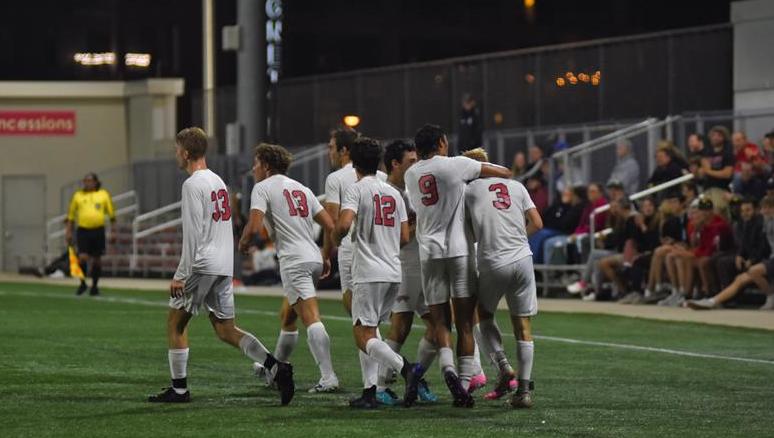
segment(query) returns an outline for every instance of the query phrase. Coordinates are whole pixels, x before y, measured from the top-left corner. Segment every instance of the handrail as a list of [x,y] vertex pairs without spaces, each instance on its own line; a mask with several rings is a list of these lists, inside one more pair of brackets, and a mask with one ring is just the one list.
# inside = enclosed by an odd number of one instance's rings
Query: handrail
[[[682,176],[646,189],[629,196],[629,200],[634,201],[683,183],[691,180],[695,177],[691,172]],[[589,216],[589,222],[590,230],[589,234],[590,248],[593,249],[595,241],[594,236],[595,223],[594,222],[596,215],[607,211],[610,209],[610,204],[608,203],[593,210]]]
[[130,259],[130,270],[134,271],[137,267],[138,249],[138,240],[170,227],[175,226],[182,223],[182,219],[179,217],[141,231],[140,228],[140,223],[148,220],[182,208],[182,201],[178,201],[140,215],[136,216],[132,222],[132,255]]
[[180,208],[182,204],[180,200],[176,202],[172,203],[154,210],[147,212],[137,216],[132,222],[140,222],[145,220],[149,218],[155,217],[170,211]]
[[663,120],[659,121],[655,121],[643,127],[639,127],[635,129],[631,129],[630,132],[618,132],[614,138],[610,139],[610,138],[598,144],[588,145],[582,150],[576,151],[578,155],[584,155],[609,146],[625,137],[638,135],[648,131],[648,130],[660,128],[673,122],[678,121],[683,117],[679,115],[677,116],[669,116]]
[[140,239],[172,227],[182,224],[182,218],[176,218],[149,228],[139,232],[135,236],[136,239]]
[[588,141],[582,143],[576,146],[557,152],[552,155],[558,158],[566,156],[580,152],[599,143],[605,143],[611,140],[616,140],[621,137],[627,135],[629,131],[633,131],[648,127],[655,123],[658,120],[652,117],[641,122],[626,127]]

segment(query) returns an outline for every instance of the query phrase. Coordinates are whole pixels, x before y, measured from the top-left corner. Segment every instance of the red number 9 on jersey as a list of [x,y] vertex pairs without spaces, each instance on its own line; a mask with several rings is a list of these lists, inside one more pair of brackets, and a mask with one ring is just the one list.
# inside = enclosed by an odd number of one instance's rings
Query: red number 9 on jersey
[[431,174],[427,174],[420,177],[418,182],[420,192],[424,195],[421,201],[423,205],[428,206],[434,205],[438,202],[439,198],[435,176]]

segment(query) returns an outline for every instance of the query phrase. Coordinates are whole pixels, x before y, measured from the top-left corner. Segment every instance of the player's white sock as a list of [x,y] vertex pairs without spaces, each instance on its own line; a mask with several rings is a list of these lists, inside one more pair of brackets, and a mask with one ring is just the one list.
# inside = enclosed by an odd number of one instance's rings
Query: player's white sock
[[474,342],[473,365],[473,376],[479,375],[484,373],[481,364],[480,351],[478,342]]
[[490,319],[481,320],[478,326],[481,333],[481,341],[482,349],[487,352],[490,359],[495,367],[499,370],[499,367],[494,356],[496,352],[505,350],[502,344],[501,332],[494,319]]
[[476,354],[480,357],[476,360],[480,368],[481,362],[480,355],[482,354],[488,359],[490,364],[497,370],[497,364],[492,361],[492,352],[489,347],[487,342],[484,340],[483,333],[481,329],[480,323],[474,325],[473,330],[474,339],[476,343],[476,348],[480,350],[480,354],[477,350]]
[[367,354],[361,350],[358,350],[362,374],[363,376],[363,382],[364,388],[369,388],[378,384],[378,370],[379,366],[378,362],[373,359]]
[[[392,369],[381,364],[379,364],[378,376],[377,391],[383,391],[388,386],[387,382],[390,378],[392,373]],[[402,347],[402,344],[390,339],[384,341],[394,352],[399,353]]]
[[388,344],[376,338],[371,338],[366,344],[366,351],[369,356],[380,363],[382,365],[400,372],[403,367],[404,363],[403,359],[399,354],[392,350]]
[[424,336],[420,340],[418,345],[417,354],[417,361],[423,368],[423,369],[427,370],[435,359],[438,354],[438,350],[433,342],[428,341]]
[[171,376],[173,383],[173,388],[177,394],[184,394],[187,390],[187,384],[184,382],[187,377],[187,364],[189,353],[189,349],[168,349],[168,358]]
[[[266,360],[270,354],[264,345],[256,338],[252,334],[245,332],[239,342],[240,349],[245,355],[255,362],[265,364]],[[272,370],[266,370],[271,372]]]
[[308,344],[314,358],[319,367],[322,379],[326,382],[336,378],[332,365],[330,350],[330,338],[322,322],[318,321],[310,325],[307,329]]
[[475,370],[474,356],[458,356],[459,376],[462,387],[467,391],[470,385],[470,381],[474,374]]
[[517,341],[518,372],[518,379],[521,385],[522,380],[528,382],[531,378],[531,373],[533,365],[534,353],[534,341]]
[[442,372],[451,371],[456,374],[456,370],[454,362],[454,354],[452,349],[448,347],[443,347],[439,349],[439,365]]
[[[298,331],[290,331],[280,330],[280,333],[278,337],[274,352],[274,356],[278,361],[287,362],[292,354],[297,344],[299,335]],[[307,332],[308,336],[309,332]]]

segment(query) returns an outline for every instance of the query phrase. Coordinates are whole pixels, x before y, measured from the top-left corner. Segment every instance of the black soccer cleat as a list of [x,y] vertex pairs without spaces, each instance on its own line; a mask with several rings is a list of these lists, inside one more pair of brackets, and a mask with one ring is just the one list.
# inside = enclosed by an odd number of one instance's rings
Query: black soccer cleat
[[156,395],[152,395],[148,397],[148,402],[155,403],[186,403],[190,402],[190,392],[188,391],[182,394],[179,394],[171,387],[166,388],[160,393]]
[[89,295],[92,296],[99,296],[101,295],[99,289],[96,287],[91,287]]
[[444,379],[447,386],[448,387],[453,398],[453,407],[464,407],[471,408],[474,406],[475,402],[472,396],[463,388],[460,380],[457,374],[452,371],[446,371],[444,374]]
[[293,368],[290,363],[282,362],[277,362],[274,380],[280,393],[281,403],[283,406],[289,404],[293,397],[295,392],[295,386],[293,378]]
[[76,295],[79,296],[85,293],[88,288],[88,286],[84,283],[82,282],[76,292]]
[[405,407],[409,407],[413,406],[417,399],[418,395],[418,387],[421,379],[425,372],[424,368],[420,364],[408,364],[408,370],[405,377],[405,390],[403,403]]
[[364,389],[361,397],[354,399],[350,400],[349,405],[351,408],[360,409],[377,409],[378,405],[376,397],[376,387],[372,385],[372,387]]

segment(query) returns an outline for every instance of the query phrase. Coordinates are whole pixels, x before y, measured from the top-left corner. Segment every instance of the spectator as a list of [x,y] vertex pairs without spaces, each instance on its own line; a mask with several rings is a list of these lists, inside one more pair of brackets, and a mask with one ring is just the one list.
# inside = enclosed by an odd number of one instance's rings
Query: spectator
[[770,166],[774,164],[774,130],[764,135],[763,144],[763,155],[766,161],[770,165],[767,168],[766,173],[770,172]]
[[703,185],[705,188],[703,195],[711,200],[717,210],[726,213],[728,204],[728,199],[730,194],[729,187],[733,177],[734,161],[735,161],[732,148],[729,144],[729,134],[726,128],[718,125],[712,128],[709,134],[710,146],[702,161],[701,167],[696,176],[703,179]]
[[[734,176],[732,186],[734,192],[739,193],[743,169],[743,165],[748,164],[752,175],[759,178],[763,178],[768,172],[768,164],[765,155],[758,146],[749,142],[745,134],[741,131],[733,132],[732,139],[732,143],[735,156]],[[762,199],[760,197],[755,199]]]
[[526,155],[520,151],[515,153],[512,164],[511,170],[513,179],[517,179],[526,172],[527,168]]
[[543,213],[544,228],[538,231],[529,238],[530,247],[536,264],[551,263],[554,244],[558,241],[566,242],[566,238],[577,227],[584,205],[585,195],[576,189],[569,188],[562,191],[561,197]]
[[684,208],[687,212],[688,207],[698,198],[698,188],[696,184],[692,181],[688,181],[680,185],[680,195],[681,195]]
[[632,155],[630,140],[622,139],[617,144],[616,152],[617,154],[617,162],[608,180],[608,186],[615,181],[621,183],[626,194],[633,194],[637,192],[640,184],[640,171],[639,164]]
[[763,198],[765,196],[767,187],[764,181],[754,173],[753,164],[749,162],[742,162],[738,176],[734,181],[734,192],[744,198],[749,198],[758,200]]
[[477,102],[473,96],[469,94],[464,94],[462,101],[462,107],[460,112],[458,134],[458,147],[460,153],[483,146],[483,128],[480,110],[477,105]]
[[624,249],[623,268],[621,275],[623,281],[632,287],[624,289],[633,291],[618,301],[623,304],[640,304],[646,302],[641,292],[643,280],[652,259],[652,253],[659,245],[659,241],[662,215],[657,212],[654,198],[645,198],[640,203],[639,213],[634,217],[635,233],[633,239],[628,242]]
[[622,198],[628,194],[625,192],[624,185],[620,181],[616,180],[610,180],[606,186],[608,198],[611,202],[616,201]]
[[697,204],[697,210],[692,212],[689,227],[690,248],[676,248],[667,258],[667,266],[670,270],[670,277],[676,280],[678,290],[657,304],[664,306],[679,307],[684,303],[687,294],[693,294],[694,280],[694,269],[698,269],[703,290],[700,294],[704,294],[709,288],[710,257],[717,251],[717,241],[722,238],[731,234],[730,226],[722,217],[714,213],[714,206],[710,198],[700,198]]
[[[683,169],[678,163],[672,149],[663,146],[658,148],[655,155],[656,167],[647,182],[647,187],[655,186],[670,181],[683,175]],[[674,187],[664,191],[662,196],[666,196],[673,194],[680,189]]]
[[688,219],[681,195],[672,194],[662,202],[659,213],[661,216],[659,234],[659,240],[660,246],[654,249],[649,269],[647,286],[644,292],[644,298],[646,302],[657,297],[665,298],[662,292],[666,290],[670,295],[674,290],[674,285],[663,281],[663,269],[667,256],[674,250],[687,245],[687,231]]
[[528,162],[527,166],[528,170],[515,179],[524,182],[530,178],[535,177],[539,178],[543,181],[543,185],[545,185],[545,181],[544,176],[548,169],[548,160],[544,159],[544,153],[541,147],[533,145],[528,148]]
[[700,158],[704,156],[705,152],[705,137],[701,134],[697,133],[693,133],[687,138],[688,154],[687,158],[689,161],[693,158]]
[[[770,251],[765,234],[763,217],[756,212],[756,202],[752,199],[746,198],[741,201],[740,206],[739,218],[733,223],[733,230],[735,246],[735,251],[712,257],[712,265],[719,281],[720,289],[727,287],[737,275],[747,271],[752,266],[768,258]],[[719,291],[713,290],[709,292],[712,296]]]
[[542,215],[548,206],[548,189],[546,188],[543,180],[536,176],[534,176],[527,179],[526,183],[526,187],[531,198],[537,210]]
[[[755,283],[759,290],[767,295],[766,301],[760,310],[774,310],[774,293],[770,285],[774,275],[774,254],[772,254],[765,261],[752,265],[745,273],[738,275],[732,283],[718,294],[713,297],[699,300],[688,300],[685,305],[696,310],[706,310],[716,308],[735,296],[751,283]],[[774,197],[767,196],[761,202],[761,211],[764,217],[764,229],[769,247],[774,249]]]

